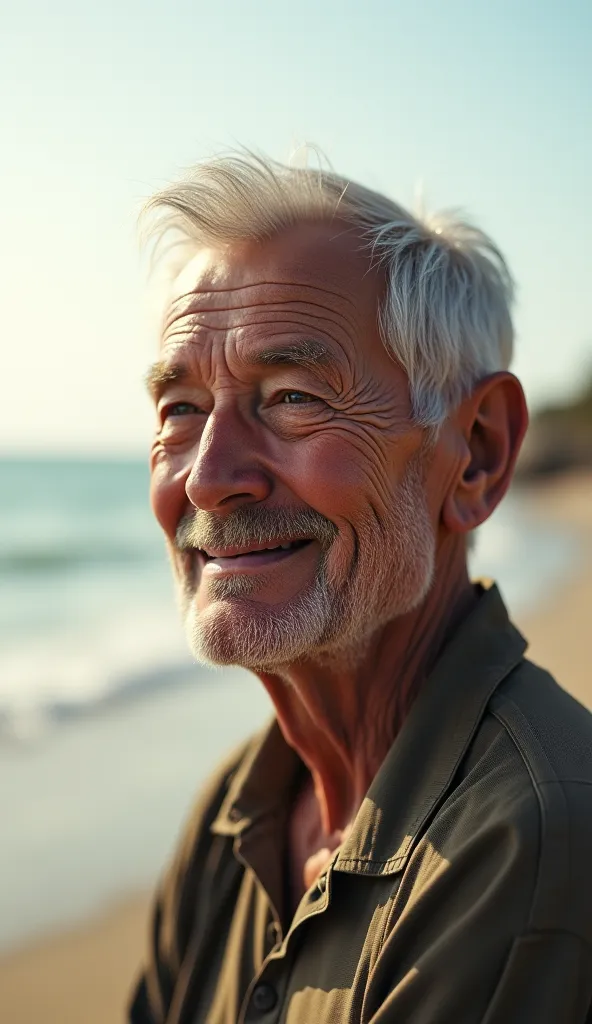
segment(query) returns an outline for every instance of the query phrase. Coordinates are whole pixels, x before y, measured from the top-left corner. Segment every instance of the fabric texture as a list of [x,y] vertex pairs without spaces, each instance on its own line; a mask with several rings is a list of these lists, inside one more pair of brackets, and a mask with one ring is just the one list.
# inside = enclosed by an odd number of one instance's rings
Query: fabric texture
[[345,842],[290,918],[283,905],[286,828],[292,796],[303,777],[304,766],[284,740],[276,722],[230,757],[203,790],[176,855],[157,892],[146,965],[133,995],[128,1018],[131,1024],[527,1024],[584,1024],[592,1018],[592,716],[545,673],[524,658],[526,643],[510,622],[497,587],[490,586],[444,650],[372,784]]

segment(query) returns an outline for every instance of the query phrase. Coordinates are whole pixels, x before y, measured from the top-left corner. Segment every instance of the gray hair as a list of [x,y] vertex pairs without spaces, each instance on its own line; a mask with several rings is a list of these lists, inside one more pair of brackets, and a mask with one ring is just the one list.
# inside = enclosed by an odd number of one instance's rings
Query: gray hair
[[265,240],[304,220],[340,220],[358,229],[372,264],[381,266],[386,276],[386,295],[377,316],[383,342],[408,375],[414,420],[424,428],[437,428],[480,378],[510,365],[513,346],[511,311],[514,290],[511,275],[501,252],[487,235],[454,212],[416,216],[383,195],[322,168],[288,166],[248,152],[238,152],[202,162],[192,169],[186,178],[163,189],[147,202],[144,213],[159,214],[148,235],[156,237],[156,251],[172,228],[184,242],[196,248],[250,239]]

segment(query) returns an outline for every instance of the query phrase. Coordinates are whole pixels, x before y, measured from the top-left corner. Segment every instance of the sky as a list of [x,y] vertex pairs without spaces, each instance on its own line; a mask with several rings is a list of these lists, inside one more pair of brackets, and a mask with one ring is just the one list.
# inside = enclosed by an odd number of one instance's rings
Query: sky
[[148,447],[153,415],[141,379],[156,350],[155,324],[136,236],[136,217],[146,197],[196,161],[240,143],[285,160],[304,141],[320,145],[336,170],[411,206],[420,187],[429,208],[459,207],[493,236],[507,257],[518,285],[516,371],[523,380],[531,407],[576,391],[592,362],[591,204],[592,162],[592,4],[587,0],[313,0],[207,0],[104,0],[96,5],[76,0],[21,0],[3,12],[0,42],[0,260],[0,451],[138,455]]

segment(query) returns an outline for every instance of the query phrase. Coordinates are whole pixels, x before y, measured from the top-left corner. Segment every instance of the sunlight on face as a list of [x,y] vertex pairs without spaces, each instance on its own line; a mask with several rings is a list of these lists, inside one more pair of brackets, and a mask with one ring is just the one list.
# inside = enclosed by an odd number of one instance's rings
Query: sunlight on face
[[358,237],[334,224],[300,224],[260,245],[246,242],[203,254],[189,266],[171,299],[158,360],[148,380],[157,408],[157,428],[151,458],[153,507],[167,537],[180,589],[182,610],[191,647],[199,660],[259,669],[307,658],[360,657],[367,642],[383,624],[410,611],[424,598],[433,576],[435,548],[422,455],[424,432],[413,422],[407,374],[385,349],[376,315],[385,281],[379,268],[369,268]]
[[303,658],[347,658],[352,661],[360,657],[374,633],[388,621],[412,611],[425,597],[432,581],[435,561],[435,539],[428,512],[420,460],[416,458],[411,461],[395,496],[396,502],[385,521],[380,523],[371,516],[360,531],[357,556],[339,571],[334,568],[340,541],[338,534],[320,559],[316,573],[310,585],[284,605],[271,607],[248,599],[260,581],[259,577],[232,577],[209,583],[211,603],[203,613],[197,609],[192,588],[180,582],[180,598],[188,640],[195,657],[201,662],[218,665],[234,664],[253,669],[268,669]]

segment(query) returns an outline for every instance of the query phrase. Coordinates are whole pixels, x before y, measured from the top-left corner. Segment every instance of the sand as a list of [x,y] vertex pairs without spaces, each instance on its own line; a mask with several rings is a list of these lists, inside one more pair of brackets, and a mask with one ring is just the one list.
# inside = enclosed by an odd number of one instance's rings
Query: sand
[[[105,912],[102,916],[74,930],[56,935],[0,959],[0,1020],[5,1024],[114,1024],[125,1021],[125,1004],[146,943],[149,897],[141,895]],[[530,657],[553,672],[565,688],[592,709],[592,659],[588,637],[592,629],[592,475],[581,474],[532,487],[526,496],[533,517],[573,530],[580,539],[580,550],[576,570],[570,579],[542,597],[537,612],[521,619],[518,624],[530,641]]]
[[127,901],[84,926],[49,938],[3,958],[0,962],[0,1019],[3,1024],[118,1024],[125,1021],[125,1003],[145,945],[149,912],[149,898],[145,896]]

